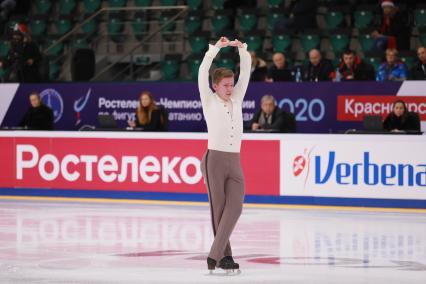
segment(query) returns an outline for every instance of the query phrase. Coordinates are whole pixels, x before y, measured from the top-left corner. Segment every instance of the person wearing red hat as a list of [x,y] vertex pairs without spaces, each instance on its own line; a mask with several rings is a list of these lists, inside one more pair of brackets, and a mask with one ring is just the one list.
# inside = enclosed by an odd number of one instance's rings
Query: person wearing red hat
[[36,43],[32,41],[28,28],[25,24],[16,24],[11,28],[10,43],[11,47],[6,57],[1,59],[0,60],[0,68],[8,70],[9,74],[6,80],[7,82],[34,83],[40,82],[39,62],[41,61],[41,54]]
[[375,39],[375,48],[382,51],[388,48],[396,48],[399,50],[408,50],[410,42],[409,39],[410,34],[408,29],[410,28],[408,15],[400,10],[395,4],[393,0],[383,0],[381,4],[383,15],[380,24],[375,31],[373,31],[372,35]]

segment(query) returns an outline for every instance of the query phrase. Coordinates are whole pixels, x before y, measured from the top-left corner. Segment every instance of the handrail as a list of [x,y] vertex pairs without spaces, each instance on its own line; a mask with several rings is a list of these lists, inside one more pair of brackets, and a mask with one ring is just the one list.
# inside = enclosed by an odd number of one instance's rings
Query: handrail
[[152,10],[182,10],[164,23],[158,28],[141,41],[134,47],[112,63],[108,65],[92,78],[90,81],[94,81],[109,70],[115,65],[126,57],[133,53],[137,48],[139,48],[161,31],[168,25],[173,22],[177,19],[182,15],[187,12],[189,6],[183,5],[176,6],[163,6],[141,7],[105,7],[100,9],[82,22],[75,25],[74,28],[60,38],[42,52],[46,55],[48,51],[57,45],[64,41],[70,37],[84,25],[101,14],[105,12],[135,11],[133,12]]
[[85,24],[96,17],[100,14],[104,12],[108,12],[113,11],[111,12],[120,11],[133,11],[156,10],[164,10],[183,9],[185,12],[188,8],[188,6],[182,5],[178,6],[163,6],[141,7],[106,7],[102,8],[90,16],[81,23],[76,24],[73,29],[61,37],[42,52],[45,54],[51,49],[58,44],[64,41],[71,36],[71,35]]
[[126,57],[131,54],[137,49],[142,46],[162,30],[168,25],[173,22],[188,10],[188,6],[162,6],[162,8],[165,7],[181,7],[179,8],[184,10],[175,15],[171,18],[149,35],[141,41],[130,50],[126,53],[108,65],[92,78],[90,81],[94,81],[109,70],[116,64],[121,61]]

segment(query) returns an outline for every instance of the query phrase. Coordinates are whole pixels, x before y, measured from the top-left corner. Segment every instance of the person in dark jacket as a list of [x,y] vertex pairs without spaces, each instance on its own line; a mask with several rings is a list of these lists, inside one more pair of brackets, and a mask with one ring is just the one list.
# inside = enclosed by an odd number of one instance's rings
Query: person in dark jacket
[[333,71],[333,67],[330,61],[322,58],[320,51],[316,49],[309,50],[309,63],[305,67],[303,71],[303,81],[309,81],[313,82],[324,81],[331,81]]
[[253,118],[250,123],[250,130],[255,131],[270,130],[276,132],[296,132],[296,127],[294,117],[293,115],[287,113],[276,106],[276,102],[273,96],[269,95],[264,95],[261,100],[261,108],[255,114]]
[[409,50],[410,46],[410,29],[409,18],[407,14],[403,12],[396,6],[392,0],[383,0],[381,3],[383,14],[380,24],[375,31],[373,31],[372,35],[375,39],[375,43],[376,49],[380,50],[384,50],[388,48],[395,48],[399,50]]
[[[338,70],[340,74],[340,81],[374,81],[375,79],[375,72],[373,66],[369,64],[364,62],[356,55],[354,51],[350,50],[347,50],[342,53],[341,62],[338,67]],[[337,70],[333,75],[333,81],[339,81],[337,77]]]
[[25,25],[21,24],[16,24],[11,33],[11,47],[6,57],[0,61],[0,68],[9,69],[10,71],[8,82],[33,83],[40,82],[40,77],[39,66],[41,59],[41,54],[37,45],[32,40]]
[[289,81],[293,81],[293,77],[291,73],[291,70],[287,68],[285,55],[283,53],[277,52],[278,53],[274,53],[272,58],[273,64],[268,70],[268,73],[265,81],[268,82]]
[[420,131],[420,124],[417,114],[408,112],[405,102],[401,100],[398,100],[394,102],[392,111],[386,118],[383,124],[384,129],[388,130],[392,132],[409,131]]
[[157,105],[151,92],[147,91],[143,91],[139,99],[139,104],[136,110],[136,121],[129,120],[128,123],[130,127],[143,130],[144,131],[167,131],[168,123],[168,118],[167,113],[163,106]]
[[415,80],[426,80],[426,48],[422,46],[417,49],[418,62],[410,71],[410,79]]
[[250,81],[261,81],[261,82],[265,81],[267,73],[267,66],[266,62],[262,59],[258,57],[254,51],[250,51],[250,53],[252,60],[251,72]]
[[53,130],[54,117],[51,109],[42,103],[39,93],[35,92],[30,94],[29,98],[31,106],[25,114],[23,118],[19,124],[20,127],[24,127],[33,130]]

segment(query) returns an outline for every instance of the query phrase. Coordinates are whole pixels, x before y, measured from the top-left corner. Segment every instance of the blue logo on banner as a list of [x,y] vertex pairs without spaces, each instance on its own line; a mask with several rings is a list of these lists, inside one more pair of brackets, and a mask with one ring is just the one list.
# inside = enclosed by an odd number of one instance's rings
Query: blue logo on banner
[[43,103],[44,104],[52,109],[54,116],[54,123],[58,122],[61,118],[63,114],[63,111],[64,107],[62,98],[60,94],[56,90],[52,89],[45,89],[47,90],[43,90],[40,94],[41,99]]

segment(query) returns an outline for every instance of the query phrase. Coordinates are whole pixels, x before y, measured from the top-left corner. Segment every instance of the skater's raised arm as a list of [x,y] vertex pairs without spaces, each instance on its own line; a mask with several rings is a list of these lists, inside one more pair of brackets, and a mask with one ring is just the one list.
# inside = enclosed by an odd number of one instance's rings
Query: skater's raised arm
[[198,79],[198,86],[202,103],[206,102],[208,98],[211,98],[213,93],[209,86],[209,70],[211,66],[213,60],[217,54],[220,50],[220,48],[228,46],[230,41],[225,37],[221,37],[215,45],[209,44],[209,50],[207,51],[199,68]]
[[237,84],[235,86],[232,96],[240,100],[243,100],[247,89],[250,77],[251,71],[251,56],[247,49],[247,44],[243,43],[238,40],[230,42],[230,46],[231,45],[237,46],[240,58],[240,72]]

